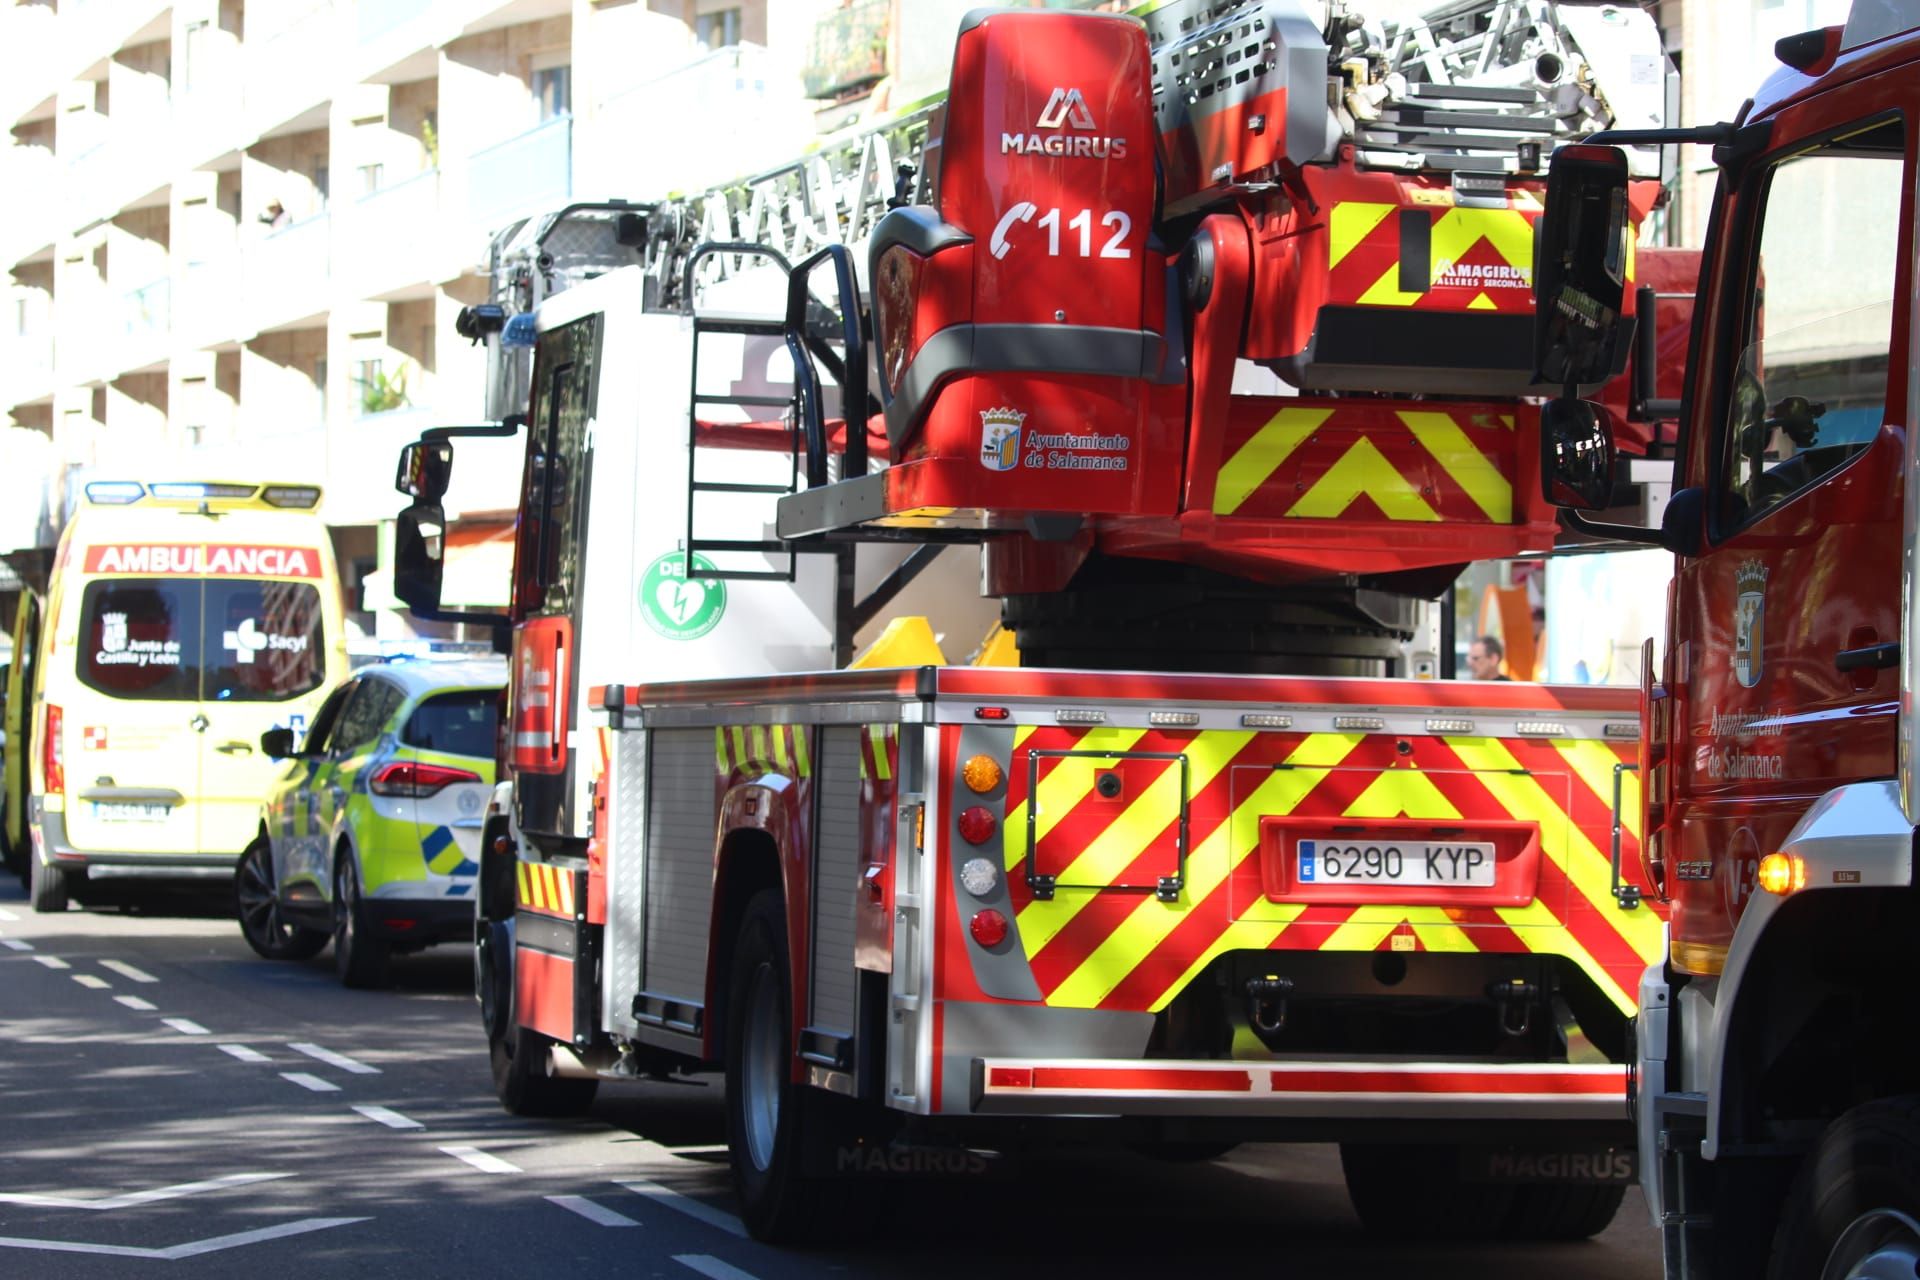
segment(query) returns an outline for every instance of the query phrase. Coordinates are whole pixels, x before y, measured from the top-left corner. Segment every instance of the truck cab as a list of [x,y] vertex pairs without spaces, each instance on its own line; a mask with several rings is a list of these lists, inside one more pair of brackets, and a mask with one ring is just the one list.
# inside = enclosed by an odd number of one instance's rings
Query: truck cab
[[1781,66],[1734,123],[1695,131],[1686,140],[1711,143],[1720,172],[1698,294],[1672,496],[1659,531],[1601,524],[1576,513],[1602,505],[1614,458],[1606,411],[1576,396],[1622,333],[1619,270],[1627,166],[1605,135],[1555,156],[1537,293],[1540,375],[1566,391],[1543,415],[1543,479],[1577,526],[1674,551],[1666,652],[1646,659],[1642,734],[1645,872],[1671,908],[1669,953],[1641,983],[1637,1067],[1641,1174],[1672,1276],[1855,1276],[1919,1257],[1920,1072],[1904,1038],[1920,1008],[1909,980],[1920,907],[1913,890],[1916,646],[1914,619],[1915,453],[1915,120],[1920,117],[1920,4],[1857,4],[1849,23],[1780,42]]

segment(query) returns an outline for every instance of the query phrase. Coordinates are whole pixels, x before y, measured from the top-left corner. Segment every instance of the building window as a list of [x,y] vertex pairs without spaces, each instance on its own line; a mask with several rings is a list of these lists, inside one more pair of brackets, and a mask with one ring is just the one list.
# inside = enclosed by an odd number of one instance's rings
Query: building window
[[741,43],[741,8],[735,7],[699,14],[695,22],[695,33],[697,41],[709,51]]
[[369,196],[381,189],[384,165],[378,163],[360,166],[358,171],[361,179],[361,197]]
[[569,114],[571,109],[570,80],[571,65],[557,65],[536,69],[532,72],[532,89],[539,108],[540,119],[544,121]]

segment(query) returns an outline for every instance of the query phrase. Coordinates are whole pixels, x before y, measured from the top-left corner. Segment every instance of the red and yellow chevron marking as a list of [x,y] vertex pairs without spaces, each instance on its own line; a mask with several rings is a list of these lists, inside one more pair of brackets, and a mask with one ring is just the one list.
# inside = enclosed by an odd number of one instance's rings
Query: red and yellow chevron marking
[[[1458,311],[1530,312],[1534,222],[1542,207],[1532,191],[1519,187],[1509,192],[1506,208],[1470,208],[1421,203],[1345,200],[1333,204],[1328,217],[1328,300],[1333,303]],[[1410,279],[1402,264],[1415,272]]]
[[716,766],[724,786],[737,772],[752,775],[772,773],[804,778],[811,775],[811,762],[806,727],[793,725],[750,725],[746,726],[717,726],[714,730]]
[[1513,405],[1452,403],[1414,410],[1368,401],[1303,403],[1239,398],[1231,411],[1212,503],[1215,515],[1249,518],[1355,518],[1407,522],[1448,522],[1507,525],[1515,522],[1514,477],[1523,474],[1522,439]]
[[523,908],[572,919],[575,914],[574,872],[547,864],[521,861],[517,863],[518,905]]
[[[1391,735],[1027,728],[1014,731],[1004,845],[1018,937],[1048,1005],[1157,1012],[1216,957],[1232,950],[1443,950],[1560,955],[1578,964],[1623,1012],[1633,1010],[1639,975],[1661,952],[1661,918],[1650,905],[1623,912],[1610,895],[1609,841],[1613,766],[1624,754],[1615,744],[1585,740],[1412,737],[1413,754],[1401,756]],[[1269,898],[1263,878],[1260,819],[1288,815],[1327,822],[1403,818],[1457,822],[1473,840],[1474,823],[1537,825],[1540,849],[1533,897],[1517,907],[1463,903],[1459,894],[1435,889],[1430,903],[1361,903]],[[1121,797],[1099,797],[1094,777],[1111,763],[1080,757],[1042,757],[1029,792],[1029,755],[1035,751],[1177,752],[1187,758],[1190,842],[1184,892],[1170,904],[1148,894],[1069,886],[1149,885],[1172,872],[1180,795],[1178,767],[1165,761],[1130,760]],[[1627,774],[1625,867],[1637,867],[1638,793]],[[1025,881],[1028,858],[1060,885],[1051,900],[1035,899]],[[1028,847],[1029,808],[1037,851]]]

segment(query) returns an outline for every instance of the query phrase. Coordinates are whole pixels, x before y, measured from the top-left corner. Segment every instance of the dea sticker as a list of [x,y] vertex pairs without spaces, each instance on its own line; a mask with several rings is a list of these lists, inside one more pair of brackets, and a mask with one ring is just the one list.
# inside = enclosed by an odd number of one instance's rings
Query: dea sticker
[[1753,688],[1759,681],[1763,665],[1765,589],[1769,569],[1758,561],[1747,561],[1735,569],[1736,593],[1734,612],[1734,675],[1743,687]]
[[[706,635],[718,624],[725,610],[727,597],[724,580],[711,577],[688,577],[686,553],[677,550],[658,557],[647,568],[638,591],[638,604],[649,628],[671,640],[692,640]],[[692,557],[693,574],[714,573],[715,565],[697,554]]]
[[982,423],[981,465],[991,471],[1012,471],[1018,466],[1022,426],[1026,413],[1010,408],[995,408],[980,412]]

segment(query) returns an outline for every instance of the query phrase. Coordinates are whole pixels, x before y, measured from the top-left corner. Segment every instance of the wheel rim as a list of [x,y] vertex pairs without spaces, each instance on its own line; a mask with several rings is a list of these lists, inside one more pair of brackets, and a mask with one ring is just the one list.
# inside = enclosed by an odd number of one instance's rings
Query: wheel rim
[[772,966],[763,962],[757,969],[750,987],[745,1040],[743,1048],[743,1089],[742,1108],[748,1151],[755,1167],[763,1172],[772,1166],[779,1119],[782,1077],[783,1037],[779,1023],[779,999]]
[[1878,1209],[1860,1215],[1842,1233],[1829,1256],[1822,1273],[1822,1280],[1912,1280],[1920,1266],[1920,1222],[1904,1213],[1890,1209]]
[[335,930],[336,948],[343,956],[352,949],[354,942],[353,919],[357,902],[357,887],[355,874],[351,861],[344,861],[341,865],[335,899]]
[[279,916],[278,905],[272,882],[270,864],[264,852],[256,846],[243,861],[237,887],[239,906],[243,923],[254,936],[270,944],[276,944],[284,940],[286,929]]

